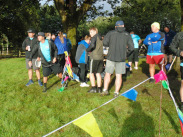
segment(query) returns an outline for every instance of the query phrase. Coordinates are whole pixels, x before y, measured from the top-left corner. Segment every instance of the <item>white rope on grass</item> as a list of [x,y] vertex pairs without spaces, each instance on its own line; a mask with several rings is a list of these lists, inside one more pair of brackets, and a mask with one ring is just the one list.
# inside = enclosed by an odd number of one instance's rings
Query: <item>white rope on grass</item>
[[169,93],[171,97],[176,108],[178,114],[178,106],[176,102],[174,97],[173,96],[171,89],[169,87],[169,83],[168,86]]
[[[43,136],[44,137],[46,137],[61,129],[72,123],[77,120],[91,112],[92,112],[97,109],[111,102],[117,98],[118,97],[120,96],[117,96],[117,97],[110,100],[98,107],[90,111],[75,119],[64,125],[49,133]],[[130,89],[122,93],[121,95],[135,88],[145,82],[151,78],[149,78],[136,85]]]
[[121,95],[137,87],[143,83],[150,79],[151,78],[149,78],[145,80],[135,86],[128,90],[122,93]]

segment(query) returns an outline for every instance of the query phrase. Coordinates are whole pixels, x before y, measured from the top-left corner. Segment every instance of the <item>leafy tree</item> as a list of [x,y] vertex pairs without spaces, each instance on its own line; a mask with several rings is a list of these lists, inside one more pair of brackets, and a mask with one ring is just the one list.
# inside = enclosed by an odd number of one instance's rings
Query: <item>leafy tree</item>
[[[63,31],[67,32],[69,38],[70,38],[73,45],[76,45],[76,40],[77,28],[81,20],[85,19],[87,15],[87,11],[92,17],[96,17],[94,15],[100,14],[94,4],[97,0],[54,0],[55,5],[58,11],[62,21],[63,27]],[[121,1],[119,0],[115,0],[111,1],[108,1],[112,6],[113,7],[116,5],[114,4]],[[102,8],[102,4],[99,8],[100,9]],[[98,0],[101,1],[103,0]]]
[[118,20],[120,20],[120,18],[118,17],[104,17],[100,16],[102,17],[97,17],[97,18],[91,21],[87,21],[89,22],[85,21],[80,23],[78,27],[78,36],[81,37],[89,34],[88,33],[89,28],[93,27],[94,26],[98,28],[100,36],[101,35],[105,35],[108,31],[113,30],[115,26],[115,22]]
[[46,4],[47,5],[43,5],[40,9],[40,31],[47,32],[51,32],[55,33],[56,32],[62,28],[61,19],[55,7],[51,5],[52,6],[50,6]]
[[8,37],[9,41],[13,43],[13,45],[17,46],[21,46],[21,44],[25,36],[27,29],[32,26],[33,27],[38,28],[39,21],[38,18],[37,9],[39,9],[39,0],[8,0],[4,1],[5,0],[1,1],[0,10],[0,35],[4,34]]
[[183,31],[183,0],[180,0],[181,12],[181,31]]
[[173,0],[127,0],[123,0],[122,6],[115,11],[115,15],[121,17],[123,21],[124,20],[126,28],[130,31],[132,30],[141,35],[144,37],[151,31],[150,28],[150,24],[156,21],[160,23],[161,25],[162,30],[164,26],[167,25],[173,29],[173,30],[180,31],[180,10],[179,1],[177,0],[171,1]]

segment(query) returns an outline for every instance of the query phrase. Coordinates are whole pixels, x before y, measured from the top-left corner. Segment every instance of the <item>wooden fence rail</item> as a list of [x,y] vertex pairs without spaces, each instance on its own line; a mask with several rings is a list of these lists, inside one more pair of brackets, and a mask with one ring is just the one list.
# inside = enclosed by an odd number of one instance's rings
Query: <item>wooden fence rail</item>
[[20,48],[8,47],[10,48],[5,47],[3,48],[1,48],[0,51],[0,58],[6,58],[21,57],[25,57],[25,51],[24,51]]

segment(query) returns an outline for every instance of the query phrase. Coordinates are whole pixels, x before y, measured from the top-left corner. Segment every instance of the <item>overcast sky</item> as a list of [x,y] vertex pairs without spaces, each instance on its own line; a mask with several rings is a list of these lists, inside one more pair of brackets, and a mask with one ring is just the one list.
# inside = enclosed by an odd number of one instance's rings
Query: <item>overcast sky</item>
[[[101,11],[105,11],[108,10],[109,12],[113,12],[113,11],[110,4],[109,4],[105,1],[101,1],[103,2],[98,2],[97,1],[96,6],[100,6],[100,5],[104,4],[104,9]],[[42,6],[46,1],[47,0],[42,0],[41,2]],[[53,5],[53,1],[51,1],[47,4],[52,5]],[[122,5],[120,4],[116,5],[118,6]]]

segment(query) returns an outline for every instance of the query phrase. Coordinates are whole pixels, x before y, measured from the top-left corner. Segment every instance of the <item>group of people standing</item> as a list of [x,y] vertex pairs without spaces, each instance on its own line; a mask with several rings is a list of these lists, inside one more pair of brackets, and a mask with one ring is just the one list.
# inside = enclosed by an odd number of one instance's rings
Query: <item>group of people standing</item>
[[[36,72],[36,74],[38,79],[38,83],[40,86],[44,86],[43,91],[44,92],[48,91],[47,90],[47,84],[48,76],[52,73],[53,73],[59,77],[61,80],[62,76],[63,70],[65,63],[65,56],[64,52],[66,51],[69,52],[69,48],[70,50],[72,46],[69,40],[64,37],[64,35],[60,30],[57,37],[52,36],[52,38],[47,32],[45,37],[45,32],[39,32],[37,35],[37,37],[35,37],[35,30],[33,29],[29,29],[28,32],[28,36],[24,41],[22,45],[22,47],[25,51],[26,59],[26,67],[28,70],[29,82],[25,85],[28,86],[34,83],[32,79],[32,72],[33,74],[32,67]],[[40,67],[36,66],[36,61],[41,61],[42,68],[43,72],[43,85],[40,79]],[[45,39],[46,36],[47,39]]]
[[[92,93],[99,93],[103,96],[110,94],[108,90],[111,78],[111,74],[113,74],[114,70],[116,75],[114,97],[118,97],[122,82],[122,75],[126,73],[126,57],[128,57],[128,61],[132,72],[132,62],[134,57],[135,65],[134,69],[138,70],[138,52],[139,46],[142,42],[141,38],[133,32],[133,31],[129,33],[125,31],[124,22],[120,20],[116,22],[114,30],[110,31],[105,35],[103,39],[101,37],[98,33],[98,29],[95,27],[90,28],[89,31],[90,36],[86,35],[83,40],[78,43],[75,59],[78,64],[80,68],[80,87],[89,87],[86,81],[86,76],[88,69],[88,63],[89,65],[90,79],[91,85],[91,89],[87,92]],[[26,86],[33,84],[32,77],[32,66],[36,73],[38,80],[38,85],[43,86],[44,84],[43,92],[47,92],[47,87],[46,85],[48,77],[51,73],[55,74],[60,78],[62,78],[63,69],[65,64],[65,58],[64,51],[70,51],[72,46],[71,42],[67,39],[65,34],[60,31],[57,37],[52,37],[50,33],[45,36],[45,33],[41,32],[38,33],[38,38],[35,37],[35,31],[32,29],[28,29],[28,37],[24,41],[21,47],[25,50],[26,60],[26,66],[28,70],[29,81]],[[164,65],[172,62],[172,54],[176,54],[176,56],[181,56],[182,63],[180,64],[181,68],[181,87],[180,92],[182,104],[183,109],[183,48],[182,44],[183,40],[183,32],[176,34],[168,27],[164,28],[164,33],[160,31],[160,24],[157,22],[153,22],[151,26],[152,33],[146,36],[145,40],[143,42],[148,48],[146,59],[146,61],[149,65],[150,83],[154,83],[155,64],[158,64],[159,68],[164,70],[166,72]],[[106,57],[104,81],[102,85],[102,79],[101,74],[104,69],[104,64],[103,47],[108,47],[108,53]],[[41,61],[43,72],[43,85],[40,79],[40,72],[39,68],[35,66],[35,61]],[[88,56],[90,59],[89,61]]]
[[[122,81],[122,74],[126,74],[126,68],[125,64],[127,49],[127,44],[128,46],[128,53],[132,52],[134,48],[132,39],[129,33],[125,31],[124,22],[122,21],[117,21],[115,25],[115,30],[111,31],[107,33],[103,40],[102,39],[100,35],[98,33],[98,29],[94,27],[90,28],[89,30],[90,38],[89,36],[85,36],[85,40],[79,42],[78,47],[76,53],[76,62],[79,63],[81,70],[80,79],[82,83],[79,85],[82,87],[89,87],[89,85],[85,83],[86,72],[88,53],[90,57],[90,64],[89,62],[90,70],[90,75],[91,89],[87,92],[92,93],[100,93],[102,97],[103,96],[108,95],[110,94],[108,90],[110,82],[111,76],[112,75],[115,69],[116,76],[115,85],[114,97],[116,97],[119,95],[119,91],[121,87]],[[104,86],[102,90],[102,81],[101,74],[103,71],[104,64],[103,59],[104,61],[103,50],[103,46],[108,48],[108,53],[106,59],[107,57],[105,68]],[[95,73],[96,75],[97,82],[95,84]]]

